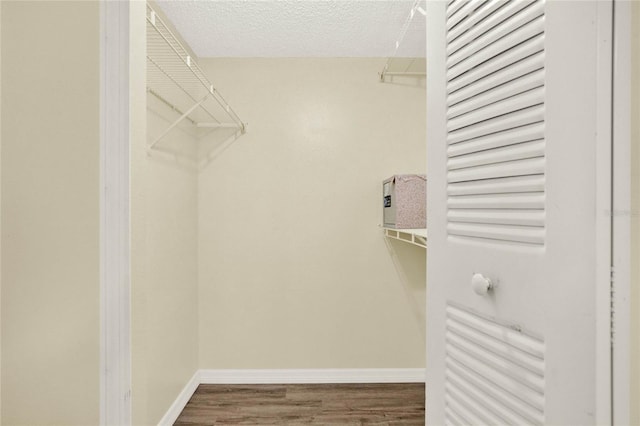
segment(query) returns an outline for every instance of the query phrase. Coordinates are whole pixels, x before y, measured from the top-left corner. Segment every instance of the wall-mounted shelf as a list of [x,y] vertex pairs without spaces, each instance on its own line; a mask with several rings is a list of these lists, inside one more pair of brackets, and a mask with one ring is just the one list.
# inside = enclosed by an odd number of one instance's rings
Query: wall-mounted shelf
[[382,71],[379,73],[381,82],[388,82],[394,77],[399,76],[419,78],[424,78],[426,75],[426,62],[425,58],[398,58],[393,57],[388,58]]
[[401,229],[387,228],[383,228],[385,236],[389,238],[392,238],[421,247],[426,248],[427,244],[427,229]]
[[178,117],[150,144],[149,149],[153,147],[173,129],[182,123],[189,123],[195,130],[202,129],[232,128],[243,134],[246,130],[246,126],[231,107],[214,87],[189,52],[180,42],[149,4],[147,4],[147,92],[175,113]]
[[[395,49],[393,55],[388,58],[382,70],[379,74],[381,82],[387,82],[395,76],[402,76],[422,78],[426,75],[426,61],[424,57],[407,57],[402,48],[402,44],[407,34],[419,30],[421,37],[424,30],[422,25],[417,25],[419,19],[425,20],[426,10],[425,12],[426,4],[425,0],[415,0],[408,16],[402,28],[395,45]],[[426,35],[422,36],[426,39]]]

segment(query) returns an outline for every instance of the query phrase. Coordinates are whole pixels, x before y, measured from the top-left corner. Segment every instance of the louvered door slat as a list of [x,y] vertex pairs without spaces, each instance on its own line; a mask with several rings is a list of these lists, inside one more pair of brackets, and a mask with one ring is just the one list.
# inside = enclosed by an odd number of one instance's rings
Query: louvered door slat
[[473,377],[477,383],[484,382],[486,388],[492,388],[492,393],[504,395],[506,400],[519,411],[528,412],[533,418],[539,418],[544,405],[544,399],[540,393],[528,386],[519,383],[506,376],[491,374],[491,369],[487,366],[482,366],[473,361],[469,364],[464,361],[471,358],[468,354],[464,354],[463,358],[459,359],[452,357],[448,357],[445,362],[446,368],[450,368],[458,371],[461,376],[469,376]]
[[529,176],[509,177],[500,179],[496,179],[466,182],[456,183],[449,183],[447,190],[447,196],[478,195],[519,193],[544,192],[544,186],[545,182],[543,174],[542,175]]
[[448,82],[452,80],[474,67],[478,66],[492,58],[511,49],[520,43],[528,39],[540,34],[544,31],[544,15],[526,24],[514,31],[505,35],[494,43],[487,46],[477,52],[473,52],[474,47],[465,46],[459,53],[464,59],[456,63],[448,68],[447,75]]
[[497,387],[503,389],[522,400],[536,410],[541,411],[544,406],[544,398],[538,388],[540,384],[536,385],[529,383],[523,383],[518,376],[514,376],[510,374],[501,374],[500,372],[493,370],[491,366],[481,363],[470,354],[463,351],[457,351],[455,348],[449,347],[448,356],[446,362],[449,366],[453,363],[464,366],[490,381]]
[[467,70],[454,80],[449,81],[447,85],[447,92],[449,95],[456,91],[481,79],[491,75],[496,72],[502,70],[509,73],[512,66],[536,53],[543,51],[544,41],[544,37],[540,35],[527,40],[496,56],[483,63],[481,67],[473,68]]
[[484,393],[471,382],[459,376],[453,370],[448,370],[446,374],[448,382],[453,384],[467,396],[482,407],[486,416],[490,418],[490,424],[495,425],[513,425],[518,424],[518,418],[512,413],[505,408],[504,404],[501,404],[492,399],[488,394]]
[[469,421],[460,416],[460,414],[453,411],[449,406],[445,408],[446,417],[445,421],[445,425],[450,426],[463,426],[471,424]]
[[477,166],[494,164],[517,160],[540,157],[544,157],[544,151],[545,145],[543,140],[528,142],[489,150],[481,152],[476,152],[461,156],[450,158],[447,164],[448,170],[455,170]]
[[446,39],[448,44],[459,37],[470,29],[477,25],[481,22],[486,19],[497,10],[504,6],[508,2],[504,1],[486,1],[466,17],[468,18],[461,22],[453,28],[449,28],[447,32]]
[[509,392],[495,385],[495,383],[454,361],[450,360],[447,364],[448,371],[460,380],[465,381],[470,383],[481,392],[486,395],[494,401],[499,401],[509,410],[513,413],[511,420],[512,424],[520,424],[524,418],[530,424],[543,424],[544,420],[539,411],[532,407]]
[[544,123],[541,121],[526,125],[521,125],[515,128],[497,133],[492,133],[488,135],[471,139],[453,144],[448,147],[447,152],[449,158],[457,157],[468,154],[507,146],[519,143],[543,139],[544,133]]
[[487,120],[465,128],[449,132],[447,138],[447,143],[454,144],[514,129],[519,127],[541,122],[544,120],[544,108],[541,104],[528,108],[512,112],[491,120]]
[[540,359],[544,358],[545,348],[544,342],[539,337],[526,335],[519,331],[513,329],[509,326],[491,319],[482,317],[475,313],[456,306],[447,306],[447,316],[474,329],[479,332],[501,339],[517,349],[527,352]]
[[503,86],[522,85],[530,88],[537,87],[537,85],[528,85],[529,80],[518,80],[521,79],[531,79],[537,82],[544,83],[544,52],[539,52],[511,66],[496,72],[472,83],[450,94],[447,99],[447,106],[450,108],[486,92],[501,90]]
[[454,27],[469,16],[469,14],[481,4],[486,0],[471,0],[456,13],[447,21],[447,28],[450,29]]
[[510,161],[498,164],[493,164],[457,170],[452,170],[448,172],[448,182],[452,183],[488,179],[540,174],[544,174],[545,158],[533,158],[520,160]]
[[447,131],[453,131],[508,114],[515,110],[522,110],[537,105],[541,105],[544,101],[544,87],[538,87],[520,94],[485,106],[480,108],[470,110],[466,110],[455,109],[459,115],[448,120]]
[[530,4],[535,0],[524,0],[515,2],[487,2],[493,4],[495,9],[489,14],[485,13],[475,13],[469,16],[469,20],[473,17],[481,18],[471,25],[467,25],[463,32],[462,30],[455,39],[447,40],[446,51],[447,55],[451,55],[457,51],[463,46],[482,35],[494,27],[502,21],[510,17]]
[[454,397],[455,393],[449,392],[445,394],[445,403],[447,407],[448,407],[459,416],[463,418],[462,423],[463,426],[487,424],[486,421],[477,416],[477,414],[469,409],[465,404],[465,402],[459,400]]
[[458,402],[466,408],[473,419],[471,425],[502,425],[507,424],[505,420],[498,417],[493,413],[485,408],[481,402],[475,399],[463,389],[457,381],[450,380],[448,376],[444,390],[454,398]]
[[[471,111],[493,104],[523,93],[543,86],[544,82],[544,70],[538,69],[539,70],[522,75],[510,73],[511,80],[507,82],[503,82],[499,80],[489,79],[493,81],[487,81],[479,87],[475,87],[475,92],[465,93],[468,97],[464,100],[451,104],[448,109],[447,118],[452,119],[465,113]],[[456,102],[452,98],[451,102]],[[483,91],[479,90],[486,89]]]
[[[452,197],[448,202],[448,207],[450,211],[453,209],[486,209],[503,210],[507,209],[514,210],[542,210],[544,206],[544,193],[528,193],[526,194],[502,194],[474,196]],[[522,212],[512,212],[517,215]]]
[[524,1],[516,1],[501,9],[488,19],[473,29],[452,42],[448,48],[447,66],[451,67],[464,59],[481,51],[497,41],[528,23],[543,15],[543,7],[541,3],[534,2],[530,5]]
[[483,8],[471,3],[457,4],[459,13],[468,15],[469,19],[462,19],[453,12],[449,17],[449,22],[464,23],[473,19],[475,23],[448,44],[447,97],[447,195],[447,233],[458,238],[483,239],[499,242],[544,245],[545,225],[545,205],[544,176],[546,167],[544,125],[545,76],[544,63],[544,0],[533,0],[503,4],[482,19],[477,19],[477,11]]
[[466,224],[450,222],[447,227],[448,234],[454,236],[487,240],[492,240],[498,242],[509,242],[522,243],[536,245],[542,245],[544,242],[544,230],[538,228],[517,226],[480,224]]
[[448,213],[447,217],[450,222],[475,223],[480,224],[500,224],[526,226],[542,227],[544,224],[545,214],[541,211],[524,211],[514,215],[512,211],[494,209],[490,210],[486,209],[463,209],[455,210],[451,209]]
[[536,337],[514,331],[510,324],[498,322],[456,305],[448,304],[446,311],[445,403],[446,407],[445,414],[450,422],[471,421],[467,424],[495,424],[540,425],[545,424],[544,409],[545,370],[544,351],[544,342]]
[[467,0],[459,0],[451,3],[447,8],[447,14],[446,12],[447,19],[449,19],[469,1]]
[[518,350],[513,347],[501,339],[490,336],[483,333],[479,333],[474,329],[456,321],[450,317],[446,323],[447,329],[451,332],[452,336],[456,336],[462,340],[483,348],[495,355],[507,360],[532,373],[542,377],[544,374],[544,361],[524,351]]

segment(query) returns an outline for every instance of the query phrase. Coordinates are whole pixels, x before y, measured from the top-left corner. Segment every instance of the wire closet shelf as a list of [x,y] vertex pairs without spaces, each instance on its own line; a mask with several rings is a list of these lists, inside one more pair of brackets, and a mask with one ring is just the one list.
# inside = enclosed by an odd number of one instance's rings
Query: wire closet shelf
[[206,128],[210,129],[223,128],[237,129],[240,133],[245,133],[246,128],[245,124],[208,79],[187,49],[179,42],[177,38],[148,3],[146,18],[147,24],[147,92],[180,116],[154,140],[148,148],[152,148],[172,130],[182,122],[186,121],[197,128]]
[[425,8],[426,4],[425,0],[415,0],[396,41],[393,55],[388,58],[381,72],[379,72],[380,82],[386,82],[388,77],[399,76],[422,77],[426,76],[426,69],[425,58],[405,57],[400,56],[402,44],[408,32],[416,29],[417,18],[425,19],[426,13]]

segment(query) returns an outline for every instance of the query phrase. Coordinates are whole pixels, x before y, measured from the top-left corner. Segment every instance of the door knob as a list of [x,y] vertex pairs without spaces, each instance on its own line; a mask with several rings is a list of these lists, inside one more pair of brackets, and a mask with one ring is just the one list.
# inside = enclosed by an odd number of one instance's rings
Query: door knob
[[481,273],[475,273],[472,278],[471,283],[472,288],[475,293],[482,296],[487,294],[493,287],[492,281],[488,278],[484,277]]

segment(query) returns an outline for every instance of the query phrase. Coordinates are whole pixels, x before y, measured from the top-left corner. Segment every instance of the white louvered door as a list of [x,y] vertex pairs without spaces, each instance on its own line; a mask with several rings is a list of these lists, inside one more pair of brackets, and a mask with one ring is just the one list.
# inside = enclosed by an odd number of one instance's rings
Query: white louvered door
[[[597,179],[609,179],[610,165],[603,168],[597,157],[599,144],[611,144],[603,105],[610,104],[610,76],[602,65],[611,54],[609,14],[612,2],[529,0],[452,0],[428,2],[427,19],[428,176],[428,250],[427,424],[476,425],[490,424],[535,425],[588,425],[609,417],[599,386],[608,386],[597,353],[597,286],[608,285],[601,277],[602,249],[605,222],[598,218],[611,204],[596,193]],[[471,280],[478,273],[491,281],[493,287],[483,295],[473,291]]]

